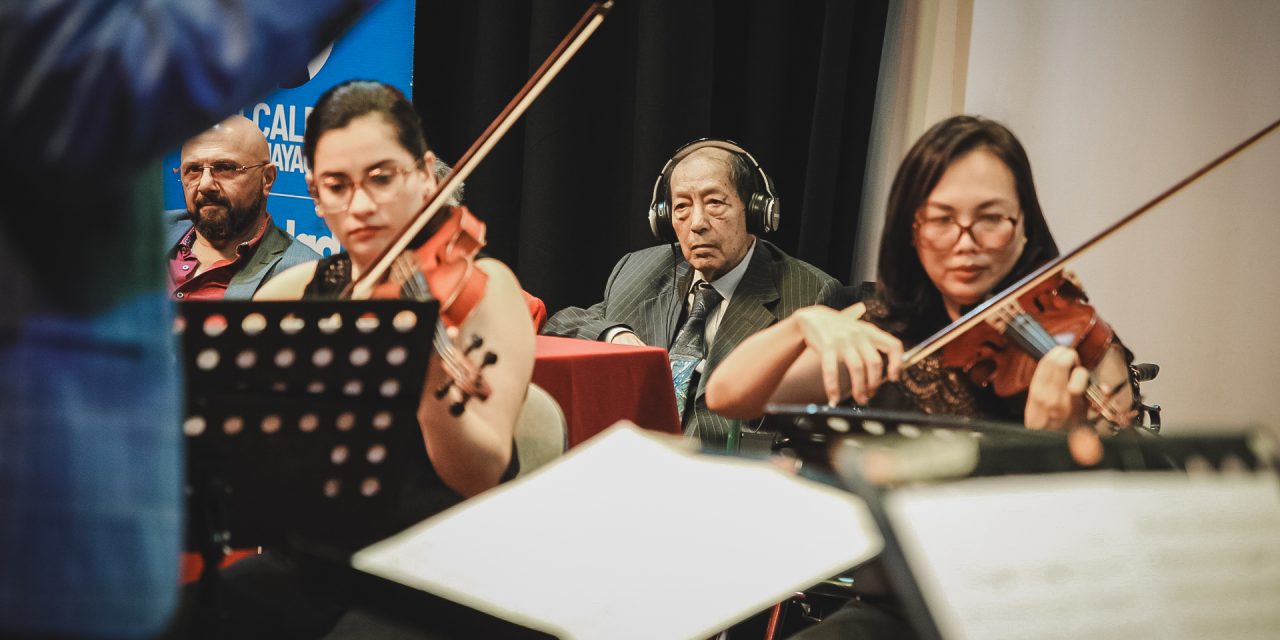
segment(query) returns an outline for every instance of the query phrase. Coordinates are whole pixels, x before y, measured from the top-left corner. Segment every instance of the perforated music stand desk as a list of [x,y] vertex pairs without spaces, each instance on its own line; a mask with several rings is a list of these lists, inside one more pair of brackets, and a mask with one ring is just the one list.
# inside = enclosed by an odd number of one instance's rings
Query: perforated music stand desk
[[224,548],[282,545],[290,550],[306,580],[330,583],[350,594],[354,602],[411,623],[431,637],[469,637],[475,634],[513,638],[548,637],[445,599],[351,569],[350,553],[411,524],[400,511],[408,476],[426,453],[416,417],[438,314],[436,302],[381,300],[375,301],[183,302],[178,322],[188,392],[183,427],[188,447],[188,546],[205,555],[204,585],[216,582],[216,566]]
[[[1240,637],[1269,637],[1277,617],[1270,596],[1280,596],[1280,555],[1270,541],[1280,516],[1275,480],[1275,444],[1256,430],[1225,436],[1149,436],[1132,433],[1104,439],[1101,462],[1088,467],[1073,460],[1061,434],[1028,431],[1016,425],[958,417],[812,405],[772,405],[768,411],[786,436],[827,448],[824,461],[840,483],[866,500],[886,542],[881,558],[887,576],[919,637],[930,640],[975,634],[979,637],[1011,637],[992,632],[1047,621],[1069,637],[1167,637],[1169,620],[1188,615],[1184,637],[1199,637],[1192,626],[1221,623],[1221,631],[1247,629]],[[1210,579],[1201,586],[1225,593],[1236,618],[1193,610],[1183,595],[1196,592],[1168,587],[1194,576],[1188,568],[1220,554],[1221,561],[1239,565],[1234,582],[1251,582],[1238,598],[1225,583],[1215,590]],[[871,450],[894,453],[898,462],[936,473],[885,485],[870,482],[863,463]],[[1045,585],[1043,606],[1012,609],[1029,585]],[[1040,520],[1032,506],[1038,503],[1076,505]],[[963,569],[933,567],[930,563],[961,554]],[[1161,614],[1126,608],[1120,602],[1150,602]],[[972,453],[957,465],[946,442]],[[974,594],[985,589],[1003,596],[980,601]],[[1127,532],[1118,539],[1105,539],[1099,531]],[[1184,502],[1213,514],[1182,510]],[[1023,547],[999,541],[1032,540]],[[965,539],[974,546],[951,549]],[[1205,538],[1214,525],[1220,537]],[[1024,629],[1021,637],[1043,637]],[[1062,473],[1101,470],[1102,474]],[[1021,478],[990,478],[1013,473]]]
[[410,457],[425,455],[416,416],[437,315],[435,302],[392,301],[188,302],[181,304],[179,324],[187,391],[186,413],[183,424],[188,447],[188,481],[191,523],[187,545],[202,549],[210,543],[229,547],[279,546],[295,535],[311,543],[351,550],[391,533]]

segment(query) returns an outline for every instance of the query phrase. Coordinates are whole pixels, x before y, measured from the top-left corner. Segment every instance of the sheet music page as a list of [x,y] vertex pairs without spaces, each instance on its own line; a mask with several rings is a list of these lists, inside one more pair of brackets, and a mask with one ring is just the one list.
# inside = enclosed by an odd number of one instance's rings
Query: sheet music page
[[864,503],[853,495],[781,472],[768,463],[690,454],[622,422],[532,475],[500,487],[361,552],[352,559],[355,568],[445,597],[505,619],[566,638],[706,638],[717,631],[798,591],[875,556],[883,542]]
[[890,521],[943,638],[976,640],[1084,638],[1255,639],[1280,637],[1280,483],[1273,472],[1241,472],[1190,476],[1169,472],[1097,472],[973,479],[943,485],[894,491],[885,502]]

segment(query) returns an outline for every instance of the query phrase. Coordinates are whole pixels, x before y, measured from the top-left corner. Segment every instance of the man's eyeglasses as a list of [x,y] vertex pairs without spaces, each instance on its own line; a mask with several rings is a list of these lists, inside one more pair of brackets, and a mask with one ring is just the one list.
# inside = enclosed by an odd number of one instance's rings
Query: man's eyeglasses
[[313,195],[319,210],[328,213],[341,213],[348,209],[357,189],[363,189],[369,198],[377,204],[387,204],[400,194],[401,176],[413,172],[417,167],[376,167],[368,171],[364,177],[354,182],[345,176],[339,175],[327,175],[316,181]]
[[1002,214],[990,213],[977,215],[969,225],[962,225],[954,216],[948,215],[916,219],[913,225],[919,239],[926,248],[941,251],[950,249],[958,242],[962,234],[967,232],[977,245],[985,249],[999,249],[1005,247],[1013,238],[1019,217]]
[[251,169],[262,167],[270,163],[266,161],[251,165],[240,165],[230,162],[219,162],[203,165],[193,163],[173,168],[173,172],[183,184],[189,186],[198,184],[206,170],[210,171],[212,179],[219,182],[226,181],[232,181]]

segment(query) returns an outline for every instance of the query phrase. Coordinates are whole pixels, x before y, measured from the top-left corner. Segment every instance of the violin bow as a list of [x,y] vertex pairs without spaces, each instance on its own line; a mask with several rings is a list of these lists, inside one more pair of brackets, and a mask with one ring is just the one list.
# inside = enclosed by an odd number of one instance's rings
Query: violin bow
[[408,249],[409,244],[431,220],[459,185],[468,177],[494,146],[537,98],[563,67],[595,32],[613,6],[615,0],[605,0],[591,5],[573,28],[562,40],[509,103],[459,160],[448,177],[439,185],[436,193],[394,240],[375,259],[371,268],[350,284],[342,296],[360,299],[368,298],[374,286],[386,275],[398,256]]
[[1189,186],[1280,127],[1280,120],[1276,120],[1198,169],[1072,250],[1049,261],[982,303],[903,354],[902,361],[904,367],[909,367],[919,363],[971,328],[990,319],[1007,301],[1018,299],[1064,269],[1067,263],[1082,254],[1172,196]]

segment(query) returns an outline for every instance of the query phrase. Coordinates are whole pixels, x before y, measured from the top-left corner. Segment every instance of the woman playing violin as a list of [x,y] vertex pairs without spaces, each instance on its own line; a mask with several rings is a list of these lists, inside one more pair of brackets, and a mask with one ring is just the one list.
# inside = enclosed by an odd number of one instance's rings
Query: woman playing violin
[[[372,81],[351,81],[332,88],[321,97],[308,118],[303,149],[309,171],[306,180],[316,202],[316,208],[346,252],[295,267],[266,283],[257,299],[292,299],[336,296],[362,274],[437,191],[436,157],[428,148],[417,116],[408,100],[395,88]],[[497,361],[481,371],[492,392],[486,401],[471,400],[459,416],[449,411],[460,399],[456,390],[439,399],[433,391],[449,383],[438,354],[431,358],[418,416],[429,461],[444,484],[462,496],[470,496],[496,485],[513,464],[512,440],[515,422],[526,395],[533,365],[534,331],[515,275],[498,260],[479,258],[474,267],[488,276],[481,300],[457,327],[460,336],[482,336],[485,350],[499,355]]]
[[[266,283],[255,298],[280,300],[337,297],[348,289],[353,277],[360,277],[437,192],[437,159],[428,148],[415,110],[399,90],[377,82],[351,81],[330,89],[319,100],[308,118],[303,150],[309,169],[307,179],[318,212],[347,251],[289,269]],[[480,370],[490,390],[487,400],[460,401],[456,385],[441,399],[434,391],[450,382],[438,354],[432,354],[417,416],[426,450],[422,465],[410,473],[397,521],[406,527],[515,475],[518,465],[513,449],[514,426],[528,389],[533,364],[534,334],[531,318],[515,275],[499,261],[476,259],[475,269],[488,275],[481,298],[456,326],[460,336],[483,336],[485,350],[499,355],[496,362]],[[222,569],[219,638],[321,637],[333,630],[340,637],[395,638],[414,636],[398,625],[366,611],[351,608],[347,593],[302,579],[290,556],[270,550]],[[429,224],[423,235],[429,234],[439,225]],[[450,406],[465,406],[459,414]]]
[[[1072,347],[1056,346],[1037,362],[1026,391],[1005,399],[977,385],[934,353],[916,367],[902,367],[903,344],[917,344],[967,311],[1059,254],[1038,202],[1027,155],[1018,141],[1003,125],[978,117],[957,116],[935,125],[910,149],[893,182],[879,254],[879,281],[874,299],[839,311],[819,306],[803,309],[740,345],[708,381],[707,398],[710,408],[730,417],[760,416],[766,403],[838,402],[849,395],[858,403],[921,411],[1017,420],[1034,429],[1065,429],[1086,420],[1085,390],[1092,379]],[[1134,420],[1136,396],[1128,367],[1129,353],[1113,340],[1091,374],[1109,406],[1125,425]]]

